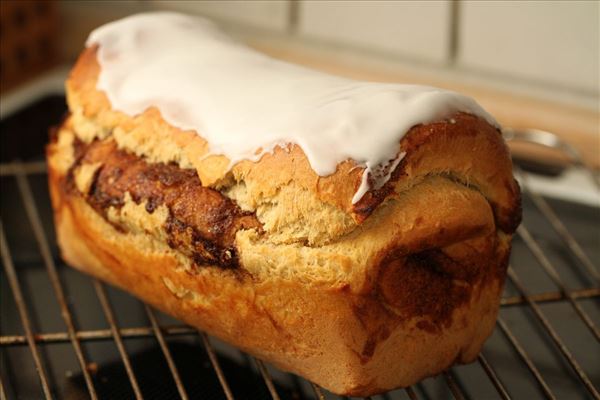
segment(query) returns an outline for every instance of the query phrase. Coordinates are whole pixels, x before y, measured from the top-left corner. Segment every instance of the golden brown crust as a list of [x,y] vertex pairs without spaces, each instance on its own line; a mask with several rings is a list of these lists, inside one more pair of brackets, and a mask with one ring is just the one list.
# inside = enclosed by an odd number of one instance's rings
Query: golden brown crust
[[[337,393],[367,395],[411,384],[422,378],[436,373],[455,362],[472,361],[494,325],[509,250],[508,237],[496,235],[491,208],[479,193],[440,176],[422,182],[396,201],[394,225],[402,221],[402,229],[388,250],[375,255],[371,269],[349,273],[346,282],[330,284],[254,274],[250,271],[243,275],[208,266],[191,273],[181,266],[181,260],[176,252],[145,233],[126,233],[116,230],[76,192],[65,190],[67,176],[62,162],[66,148],[58,146],[58,141],[48,147],[50,185],[60,246],[65,260],[72,265],[127,290],[164,311],[292,372],[298,373]],[[378,235],[373,226],[360,240],[377,242]],[[375,226],[380,228],[389,217],[382,208],[373,218],[380,219]],[[349,253],[355,245],[351,241],[344,245]],[[249,256],[247,248],[241,255]],[[259,248],[255,255],[262,257]]]
[[413,127],[401,142],[401,149],[407,154],[393,173],[390,181],[379,190],[368,192],[356,206],[357,213],[368,216],[373,208],[378,206],[385,197],[392,195],[394,191],[398,192],[419,178],[428,174],[444,174],[480,191],[492,205],[500,229],[507,233],[513,233],[520,222],[520,193],[518,185],[512,175],[512,166],[506,145],[496,130],[486,122],[476,117],[462,113],[457,115],[450,121],[444,121]]

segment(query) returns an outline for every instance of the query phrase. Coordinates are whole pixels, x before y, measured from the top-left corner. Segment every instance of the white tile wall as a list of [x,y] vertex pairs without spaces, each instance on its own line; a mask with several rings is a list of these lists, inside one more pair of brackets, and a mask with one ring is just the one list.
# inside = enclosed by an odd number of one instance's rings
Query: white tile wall
[[[600,94],[600,4],[599,0],[579,1],[560,1],[556,0],[520,1],[464,0],[454,4],[450,0],[430,1],[413,1],[273,0],[172,1],[162,0],[144,0],[115,2],[101,1],[65,1],[60,2],[63,19],[63,46],[67,55],[72,58],[79,52],[89,31],[100,24],[136,12],[164,9],[204,15],[226,24],[264,28],[283,38],[292,30],[290,25],[292,10],[297,10],[294,38],[338,44],[360,56],[363,49],[396,56],[408,66],[413,61],[428,61],[428,65],[414,63],[415,69],[431,68],[434,74],[453,76],[458,80],[479,78],[484,83],[506,85],[507,90],[515,90],[538,97],[543,91],[556,100],[566,95],[579,96],[582,104],[597,105]],[[454,23],[458,30],[456,64],[450,63],[450,34]],[[458,19],[452,21],[452,7],[458,7]]]
[[499,73],[555,85],[560,85],[587,92],[598,93],[600,68],[599,1],[525,1],[519,2],[497,1],[463,1],[460,5],[459,65],[484,71]]
[[301,1],[299,5],[298,33],[307,37],[397,54],[415,59],[423,59],[436,62],[444,62],[448,55],[450,16],[450,1],[322,1]]
[[283,31],[287,29],[289,20],[289,12],[290,0],[253,0],[249,1],[235,0],[179,1],[163,0],[150,0],[151,8],[160,9],[165,9],[202,15],[229,22],[250,26],[264,28],[272,30]]

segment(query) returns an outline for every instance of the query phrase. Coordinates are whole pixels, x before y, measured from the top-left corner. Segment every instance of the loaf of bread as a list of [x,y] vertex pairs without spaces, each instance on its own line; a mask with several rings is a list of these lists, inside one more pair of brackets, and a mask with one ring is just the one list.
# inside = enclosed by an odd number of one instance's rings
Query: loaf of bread
[[139,14],[95,30],[66,82],[69,113],[47,147],[51,194],[61,255],[72,266],[126,290],[151,305],[283,369],[300,375],[338,394],[365,396],[409,385],[458,363],[472,362],[494,327],[509,257],[511,236],[520,222],[520,197],[508,152],[496,122],[472,100],[458,94],[428,87],[355,82],[272,60],[226,38],[207,21],[175,14]]

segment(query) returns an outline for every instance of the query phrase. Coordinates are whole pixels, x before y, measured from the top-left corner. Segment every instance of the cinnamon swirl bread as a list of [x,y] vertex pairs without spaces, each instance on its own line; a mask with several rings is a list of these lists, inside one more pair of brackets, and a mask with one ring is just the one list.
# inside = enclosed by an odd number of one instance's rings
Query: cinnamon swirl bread
[[473,362],[494,326],[509,257],[511,236],[520,221],[520,191],[512,175],[511,160],[495,121],[470,98],[430,87],[358,82],[330,76],[270,59],[231,41],[205,20],[170,13],[140,14],[94,30],[66,84],[70,114],[53,137],[47,151],[56,227],[63,257],[70,265],[118,286],[162,310],[283,369],[303,376],[336,393],[364,396],[415,383],[456,363]]

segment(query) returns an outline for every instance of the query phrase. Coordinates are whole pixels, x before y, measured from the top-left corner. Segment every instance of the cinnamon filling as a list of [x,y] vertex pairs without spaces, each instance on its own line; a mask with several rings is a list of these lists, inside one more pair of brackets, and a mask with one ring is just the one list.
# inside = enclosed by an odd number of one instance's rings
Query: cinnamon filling
[[[261,229],[261,225],[253,213],[243,211],[232,201],[215,190],[202,186],[195,170],[181,168],[175,164],[149,163],[142,158],[119,149],[113,140],[95,141],[89,144],[78,141],[74,144],[76,161],[68,174],[67,183],[70,190],[76,190],[83,195],[88,203],[106,219],[109,208],[121,209],[124,205],[127,193],[136,204],[145,204],[146,213],[152,214],[158,207],[165,205],[168,209],[169,215],[163,227],[166,233],[169,246],[181,252],[192,259],[196,265],[216,265],[228,268],[238,266],[238,260],[234,243],[236,232],[241,229]],[[74,174],[75,169],[81,166],[98,164],[91,181],[84,193],[77,189]],[[128,230],[122,226],[116,226],[122,230]]]

